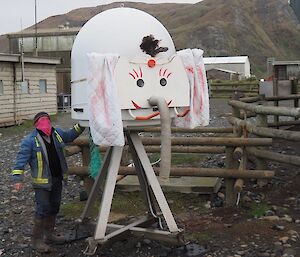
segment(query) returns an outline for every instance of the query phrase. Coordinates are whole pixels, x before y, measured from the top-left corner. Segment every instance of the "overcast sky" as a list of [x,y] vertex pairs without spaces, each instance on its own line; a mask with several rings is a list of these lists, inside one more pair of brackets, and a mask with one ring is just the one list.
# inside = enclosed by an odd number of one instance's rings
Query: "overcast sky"
[[[0,35],[13,32],[19,31],[34,24],[34,6],[35,0],[0,0]],[[119,2],[121,1],[101,0],[37,0],[37,16],[38,22],[48,17],[53,15],[62,14],[77,8],[89,6],[95,6],[115,2]],[[202,1],[200,0],[135,0],[122,2],[135,2],[158,3],[170,3],[174,2],[183,3],[194,3]]]

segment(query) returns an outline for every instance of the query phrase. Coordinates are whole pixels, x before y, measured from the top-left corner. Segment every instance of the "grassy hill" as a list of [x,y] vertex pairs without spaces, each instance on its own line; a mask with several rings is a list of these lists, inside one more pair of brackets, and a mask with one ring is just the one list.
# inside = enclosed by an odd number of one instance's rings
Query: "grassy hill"
[[[145,11],[154,16],[163,23],[170,33],[175,43],[177,49],[188,48],[202,48],[205,52],[205,56],[216,56],[249,55],[252,67],[252,72],[257,75],[262,76],[266,70],[266,59],[269,57],[274,57],[279,60],[300,60],[300,24],[296,17],[287,0],[205,0],[195,4],[155,4],[133,3],[126,3],[126,7],[134,7]],[[52,28],[69,21],[71,27],[81,26],[88,20],[95,15],[107,9],[120,6],[120,3],[113,3],[113,4],[77,9],[63,15],[52,16],[39,23],[38,28]]]

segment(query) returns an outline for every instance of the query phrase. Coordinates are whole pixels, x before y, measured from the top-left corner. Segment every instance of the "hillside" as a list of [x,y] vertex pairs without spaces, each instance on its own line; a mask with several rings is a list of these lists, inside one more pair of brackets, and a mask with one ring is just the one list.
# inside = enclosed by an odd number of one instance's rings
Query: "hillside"
[[[151,14],[161,21],[169,31],[175,43],[177,49],[188,48],[202,48],[207,56],[249,55],[252,66],[252,73],[262,76],[266,69],[266,59],[269,57],[274,57],[279,60],[300,60],[300,24],[296,17],[287,0],[205,0],[196,4],[156,4],[132,3],[126,3],[126,7],[134,7],[145,11]],[[98,13],[111,8],[120,6],[120,2],[107,5],[103,5],[95,7],[76,9],[66,14],[50,17],[39,23],[38,28],[53,28],[68,21],[71,27],[81,26],[89,19]]]

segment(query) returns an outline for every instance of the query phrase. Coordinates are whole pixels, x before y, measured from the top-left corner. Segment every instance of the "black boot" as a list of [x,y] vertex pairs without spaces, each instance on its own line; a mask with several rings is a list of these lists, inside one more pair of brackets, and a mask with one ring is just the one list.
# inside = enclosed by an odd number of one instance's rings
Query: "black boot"
[[47,243],[62,244],[63,244],[66,242],[66,238],[62,235],[56,235],[54,232],[55,223],[56,217],[57,216],[53,215],[45,218],[45,239]]
[[35,218],[32,232],[32,248],[36,250],[41,253],[49,253],[51,249],[50,250],[50,246],[45,243],[44,244],[43,238],[45,230],[44,223],[44,221],[46,220],[42,219]]

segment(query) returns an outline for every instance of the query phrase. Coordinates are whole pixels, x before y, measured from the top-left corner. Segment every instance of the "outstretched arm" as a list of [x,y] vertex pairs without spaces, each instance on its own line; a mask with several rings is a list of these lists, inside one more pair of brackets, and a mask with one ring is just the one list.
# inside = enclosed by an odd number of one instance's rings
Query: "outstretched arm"
[[16,182],[20,182],[24,173],[25,166],[29,163],[31,157],[32,149],[32,145],[28,137],[22,141],[21,146],[16,158],[15,165],[12,171],[12,177],[15,183]]
[[65,131],[61,130],[63,129],[57,128],[55,129],[56,131],[59,135],[64,143],[69,143],[76,139],[84,130],[86,128],[79,125],[80,124],[75,124],[72,129]]

